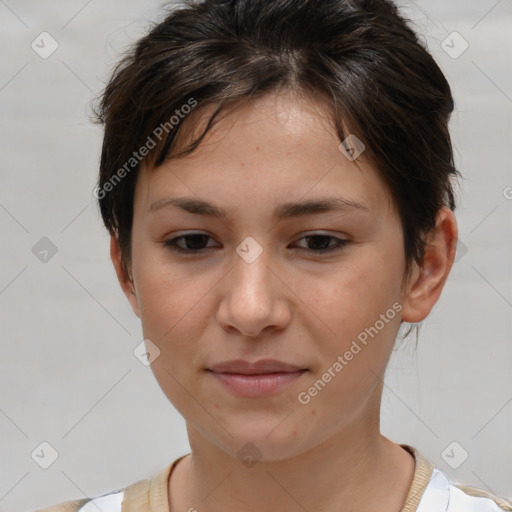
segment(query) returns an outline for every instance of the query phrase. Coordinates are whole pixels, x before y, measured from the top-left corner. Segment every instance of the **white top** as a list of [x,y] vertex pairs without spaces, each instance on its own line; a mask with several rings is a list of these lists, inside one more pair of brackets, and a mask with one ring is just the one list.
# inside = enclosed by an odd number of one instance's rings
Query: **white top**
[[95,498],[87,502],[84,506],[79,509],[82,512],[96,512],[100,511],[105,512],[122,512],[122,503],[124,496],[124,491],[114,491]]
[[416,512],[500,512],[506,509],[499,506],[496,502],[489,498],[470,496],[449,481],[449,480],[442,472],[435,468],[433,472],[428,485],[421,499]]

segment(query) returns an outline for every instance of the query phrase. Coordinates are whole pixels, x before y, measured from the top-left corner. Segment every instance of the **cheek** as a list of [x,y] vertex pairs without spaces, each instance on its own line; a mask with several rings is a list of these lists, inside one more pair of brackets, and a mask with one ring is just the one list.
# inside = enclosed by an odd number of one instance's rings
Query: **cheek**
[[369,369],[378,374],[386,363],[392,350],[401,320],[400,288],[403,262],[398,241],[396,249],[390,244],[387,251],[369,244],[364,250],[359,250],[357,259],[348,258],[338,265],[334,265],[330,273],[314,277],[302,278],[299,283],[300,289],[296,295],[307,298],[304,302],[312,313],[302,317],[308,323],[306,329],[312,333],[320,363],[317,372],[322,373],[336,362],[338,356],[347,355],[348,363],[342,372],[344,377],[339,379],[352,395],[366,380],[367,386],[376,379]]
[[369,322],[373,323],[396,301],[400,301],[400,287],[402,276],[402,262],[399,256],[389,254],[381,255],[374,251],[359,251],[358,257],[333,266],[327,273],[300,279],[298,295],[305,298],[308,305],[333,331],[345,330],[355,326],[366,327]]
[[207,288],[205,283],[187,272],[185,266],[174,266],[165,261],[165,252],[160,247],[155,248],[139,246],[133,257],[134,271],[137,287],[137,297],[140,310],[144,336],[150,339],[162,349],[168,345],[168,340],[173,340],[185,346],[191,346],[191,340],[187,337],[193,338],[193,326],[197,324],[197,317],[201,310],[201,300]]
[[194,370],[204,363],[201,352],[198,348],[197,341],[201,336],[204,320],[210,314],[205,309],[207,302],[203,297],[207,288],[189,276],[172,272],[168,265],[159,267],[148,260],[139,267],[139,303],[141,314],[141,320],[144,338],[149,339],[158,347],[160,353],[151,366],[152,371],[162,390],[179,412],[186,416],[190,408],[190,394],[196,394]]
[[[166,272],[160,272],[154,267],[148,269],[141,277],[139,289],[139,300],[141,311],[141,318],[144,328],[162,341],[174,338],[178,334],[188,333],[192,334],[190,328],[196,323],[201,312],[201,299],[205,290],[197,280],[171,275]],[[185,338],[182,343],[186,343]]]
[[[316,364],[313,374],[301,390],[312,400],[304,409],[305,413],[318,415],[338,426],[357,416],[374,396],[375,387],[379,386],[392,349],[400,322],[400,306],[397,281],[399,274],[392,271],[375,273],[385,269],[379,259],[367,259],[361,258],[358,262],[332,273],[329,279],[309,283],[314,290],[307,302],[314,315],[308,314],[308,327],[316,356]],[[306,293],[307,285],[303,280],[304,290],[300,293]]]

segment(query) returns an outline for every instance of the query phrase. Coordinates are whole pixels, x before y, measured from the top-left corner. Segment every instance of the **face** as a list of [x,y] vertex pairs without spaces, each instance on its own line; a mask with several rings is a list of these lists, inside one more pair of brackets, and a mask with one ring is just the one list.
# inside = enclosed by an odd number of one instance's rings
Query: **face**
[[[278,460],[304,452],[337,435],[367,432],[378,427],[381,380],[403,316],[409,288],[402,288],[405,263],[401,225],[387,189],[374,167],[362,156],[352,162],[338,150],[339,140],[320,104],[283,94],[267,96],[233,111],[215,127],[192,155],[178,160],[170,160],[158,168],[142,168],[135,193],[130,270],[133,288],[120,278],[134,310],[141,319],[144,336],[161,351],[151,367],[164,393],[185,419],[191,432],[234,456],[247,442],[253,442],[267,460]],[[306,370],[278,390],[257,396],[241,396],[209,371],[213,365],[235,359],[257,361],[272,358]],[[170,201],[177,198],[207,202],[224,211],[225,217],[214,216],[211,210],[177,206]],[[315,202],[332,199],[333,208],[285,208],[292,203]],[[196,121],[213,109],[193,113]]]

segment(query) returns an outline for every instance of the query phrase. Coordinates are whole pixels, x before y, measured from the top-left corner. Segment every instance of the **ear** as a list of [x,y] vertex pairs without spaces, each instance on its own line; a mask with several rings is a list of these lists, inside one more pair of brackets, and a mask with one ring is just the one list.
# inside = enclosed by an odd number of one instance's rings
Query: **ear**
[[439,298],[453,264],[455,257],[458,234],[456,219],[452,211],[448,207],[443,207],[437,212],[435,229],[428,236],[422,266],[416,268],[406,288],[405,296],[403,301],[402,320],[411,323],[419,322],[426,318]]
[[132,308],[136,315],[140,318],[140,312],[136,294],[135,285],[132,277],[122,260],[120,246],[117,237],[113,234],[111,234],[110,249],[110,254],[120,285]]

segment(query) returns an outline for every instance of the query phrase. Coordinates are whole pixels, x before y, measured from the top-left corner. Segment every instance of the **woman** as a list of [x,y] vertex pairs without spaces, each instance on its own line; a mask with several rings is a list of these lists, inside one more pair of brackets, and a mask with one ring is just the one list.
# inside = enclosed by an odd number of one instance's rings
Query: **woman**
[[444,75],[390,0],[210,0],[182,4],[151,30],[116,67],[96,113],[105,130],[96,198],[111,239],[111,255],[121,287],[143,327],[147,361],[166,396],[186,420],[191,451],[151,478],[91,499],[76,500],[44,509],[48,511],[227,511],[308,510],[453,512],[512,510],[512,503],[481,490],[454,485],[413,447],[394,443],[380,433],[379,420],[384,373],[401,325],[425,320],[439,298],[454,261],[457,239],[453,182],[457,176],[447,124],[455,104]]

